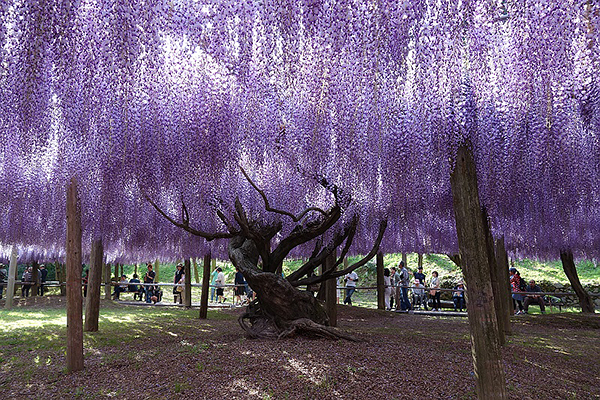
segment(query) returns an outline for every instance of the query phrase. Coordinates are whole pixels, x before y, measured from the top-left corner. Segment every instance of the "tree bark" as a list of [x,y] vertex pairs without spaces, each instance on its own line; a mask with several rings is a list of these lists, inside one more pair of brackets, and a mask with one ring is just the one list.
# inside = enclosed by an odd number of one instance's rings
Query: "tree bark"
[[385,309],[385,293],[384,272],[383,253],[379,252],[378,251],[376,259],[377,284],[377,293],[378,309],[383,310]]
[[61,263],[59,264],[61,273],[61,277],[60,284],[61,282],[60,290],[61,296],[66,296],[66,265],[65,263]]
[[105,300],[111,300],[111,283],[110,285],[111,266],[109,263],[105,263],[103,269],[104,290]]
[[66,245],[67,293],[67,371],[72,372],[84,369],[83,348],[82,294],[82,286],[81,267],[82,263],[81,238],[81,214],[76,180],[73,177],[67,190],[67,203],[66,207],[67,223]]
[[102,281],[103,247],[101,240],[94,240],[92,243],[90,258],[90,264],[87,295],[85,303],[85,316],[84,331],[94,332],[98,330],[98,325],[100,305],[100,292]]
[[583,287],[579,279],[574,261],[572,252],[570,250],[560,251],[560,256],[564,271],[570,282],[573,289],[577,295],[583,313],[595,313],[595,307],[590,295]]
[[[326,286],[326,297],[325,301],[326,311],[329,318],[329,325],[335,327],[337,326],[337,279],[331,279],[325,282]],[[332,268],[336,260],[336,253],[335,251],[327,257],[325,261],[325,270]]]
[[500,290],[499,273],[496,261],[496,257],[494,244],[494,240],[492,235],[487,212],[484,207],[481,212],[482,224],[485,234],[485,239],[490,275],[490,279],[492,287],[493,297],[495,312],[497,320],[498,332],[498,337],[500,346],[505,346],[505,331],[503,323],[504,305],[501,300]]
[[5,307],[8,311],[12,308],[14,299],[16,278],[15,280],[17,268],[17,259],[18,255],[17,248],[13,246],[11,253],[9,265],[8,278],[6,297]]
[[512,304],[511,290],[509,274],[508,258],[504,243],[504,237],[502,236],[496,240],[496,262],[498,269],[498,274],[500,285],[500,293],[501,301],[504,305],[504,312],[502,315],[502,325],[506,336],[512,334],[512,328],[510,322],[510,317],[514,311]]
[[185,277],[184,281],[185,285],[184,292],[184,305],[187,309],[191,308],[191,276],[190,259],[186,258],[184,262],[184,273]]
[[38,296],[39,286],[40,288],[39,279],[39,265],[37,261],[32,262],[32,277],[33,283],[31,293],[32,296]]
[[192,259],[193,265],[194,275],[196,284],[200,283],[199,276],[198,267],[196,258],[194,258]]
[[493,293],[490,281],[490,268],[486,243],[486,236],[482,222],[475,165],[470,150],[462,145],[457,151],[456,164],[451,174],[451,185],[457,233],[463,272],[467,283],[468,311],[477,394],[479,399],[507,399],[504,370],[502,365],[498,334],[499,330],[494,305]]
[[159,263],[159,259],[157,258],[155,261],[155,281],[153,281],[157,283],[160,282],[159,277],[159,267],[160,267]]
[[206,319],[207,315],[209,295],[210,275],[211,258],[211,254],[209,253],[204,256],[203,265],[202,289],[201,296],[201,302],[199,318],[202,319]]

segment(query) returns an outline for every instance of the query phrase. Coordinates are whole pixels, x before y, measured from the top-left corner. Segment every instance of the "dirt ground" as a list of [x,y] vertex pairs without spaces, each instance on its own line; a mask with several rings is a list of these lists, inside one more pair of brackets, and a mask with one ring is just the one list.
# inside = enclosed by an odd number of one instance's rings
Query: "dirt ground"
[[[212,312],[208,321],[192,318],[197,312],[170,309],[157,319],[101,324],[99,333],[86,333],[85,371],[66,374],[63,345],[65,328],[47,329],[48,340],[59,344],[45,348],[29,348],[0,342],[0,398],[39,398],[216,399],[468,399],[476,397],[467,318],[399,314],[355,307],[339,306],[338,327],[364,340],[359,343],[300,338],[271,341],[247,339],[235,320],[241,309]],[[574,314],[514,316],[512,325],[514,331],[503,351],[508,391],[511,399],[600,399],[600,317]],[[64,307],[64,302],[58,297],[19,306],[28,311]],[[102,305],[131,315],[131,307],[109,303]],[[120,332],[112,342],[103,331]]]

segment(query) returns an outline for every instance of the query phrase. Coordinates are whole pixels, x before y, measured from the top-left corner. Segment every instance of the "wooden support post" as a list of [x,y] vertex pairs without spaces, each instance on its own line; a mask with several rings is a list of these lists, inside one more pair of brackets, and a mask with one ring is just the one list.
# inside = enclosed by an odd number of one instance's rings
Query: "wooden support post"
[[203,265],[203,276],[202,283],[201,302],[199,318],[202,319],[206,319],[207,315],[209,295],[210,276],[211,260],[211,254],[209,253],[204,256]]
[[192,296],[191,291],[191,275],[190,260],[188,257],[184,262],[184,271],[185,277],[184,284],[185,282],[184,297],[184,302],[185,308],[191,308],[191,300]]
[[82,262],[81,239],[81,214],[76,179],[72,178],[67,190],[67,224],[66,245],[67,311],[67,369],[70,373],[84,369],[83,348],[82,294],[82,273],[81,268]]
[[501,300],[500,290],[499,273],[496,260],[494,241],[491,231],[488,215],[485,206],[481,211],[482,224],[485,234],[485,240],[487,251],[488,262],[490,269],[490,283],[491,281],[495,312],[497,320],[498,332],[498,338],[500,346],[505,346],[505,332],[503,324],[504,305]]
[[[18,274],[18,263],[17,265],[14,272],[14,276],[15,282],[18,282],[20,280]],[[17,285],[15,284],[13,292],[13,296],[16,296],[19,285]],[[22,289],[22,286],[21,287]]]
[[60,288],[60,296],[66,296],[66,267],[64,263],[61,263],[57,260],[55,266],[56,264],[57,281],[59,282]]
[[[329,318],[329,324],[334,327],[337,326],[337,279],[330,279],[324,282],[326,286],[325,301],[325,306],[327,314]],[[325,270],[332,268],[336,261],[336,252],[335,250],[325,259]]]
[[590,295],[585,290],[580,282],[577,272],[572,252],[569,250],[560,251],[560,257],[563,265],[563,269],[569,280],[573,289],[577,295],[583,313],[595,313],[595,307]]
[[408,270],[407,257],[407,253],[402,253],[402,260],[404,264],[404,265]]
[[114,276],[115,281],[118,282],[120,281],[119,270],[119,263],[115,263]]
[[138,272],[138,265],[136,262],[134,269],[134,274],[136,274],[137,276]]
[[111,300],[111,284],[110,280],[111,270],[111,264],[107,262],[104,266],[103,270],[104,290],[105,300]]
[[8,310],[12,308],[15,291],[15,285],[16,279],[15,279],[17,267],[17,259],[18,255],[17,248],[13,246],[11,253],[9,265],[8,278],[5,307]]
[[377,287],[377,299],[378,309],[383,310],[385,309],[385,293],[384,272],[383,253],[378,251],[376,258]]
[[155,276],[155,280],[156,281],[153,281],[157,283],[161,281],[159,281],[159,260],[158,257],[155,261],[155,271],[156,275]]
[[504,305],[504,308],[502,316],[502,325],[505,335],[512,335],[512,328],[510,322],[510,317],[513,311],[512,304],[511,290],[509,274],[508,258],[504,242],[504,236],[496,239],[495,245],[496,263],[498,270],[498,277],[500,285],[499,288],[500,289],[499,293],[501,301]]
[[423,266],[423,255],[422,253],[418,253],[418,268],[422,268]]
[[120,266],[120,270],[119,275],[117,279],[117,282],[119,282],[121,278],[122,275],[124,275],[124,264],[121,263]]
[[193,265],[195,280],[196,284],[200,283],[199,279],[199,275],[197,263],[196,257],[191,260],[193,261]]
[[40,289],[39,280],[39,265],[37,261],[32,262],[32,279],[33,283],[31,292],[31,296],[38,296],[39,294],[39,287]]
[[500,353],[498,321],[495,312],[493,294],[490,279],[490,267],[479,198],[476,170],[471,151],[465,146],[461,146],[457,152],[456,163],[451,175],[451,186],[459,247],[462,267],[466,282],[467,304],[471,337],[473,361],[476,380],[476,392],[479,399],[507,399],[507,393],[505,377]]
[[101,239],[99,239],[93,241],[92,244],[90,258],[90,264],[87,295],[85,305],[85,316],[84,331],[88,331],[93,332],[98,331],[98,325],[100,305],[100,292],[102,281],[103,248]]

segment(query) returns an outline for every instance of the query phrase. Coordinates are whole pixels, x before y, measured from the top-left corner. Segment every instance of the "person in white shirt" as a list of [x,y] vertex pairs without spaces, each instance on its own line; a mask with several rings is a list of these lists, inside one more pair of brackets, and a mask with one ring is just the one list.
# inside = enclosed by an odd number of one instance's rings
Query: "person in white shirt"
[[221,267],[217,268],[218,274],[215,283],[217,287],[216,294],[217,292],[218,303],[224,303],[226,299],[223,295],[224,295],[224,291],[223,287],[225,284],[225,278],[221,268],[219,268]]
[[346,297],[344,300],[344,304],[348,304],[351,306],[352,304],[351,297],[354,292],[356,289],[356,283],[358,280],[358,275],[353,271],[345,275],[347,276],[345,276],[344,280],[346,281]]
[[392,294],[392,281],[390,275],[390,271],[388,268],[384,268],[384,297],[385,309],[389,311],[391,308],[390,302],[390,298]]

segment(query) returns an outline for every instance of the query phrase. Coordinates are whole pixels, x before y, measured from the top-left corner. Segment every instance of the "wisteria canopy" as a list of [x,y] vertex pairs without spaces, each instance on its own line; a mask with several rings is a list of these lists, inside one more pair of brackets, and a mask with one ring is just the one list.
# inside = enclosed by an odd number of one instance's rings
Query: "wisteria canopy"
[[[353,197],[338,226],[358,212],[361,223],[351,251],[358,253],[370,250],[381,218],[389,221],[381,251],[457,252],[456,234],[449,179],[454,152],[462,143],[471,146],[476,160],[481,200],[488,210],[494,235],[504,235],[509,250],[524,255],[556,258],[559,250],[568,248],[580,256],[597,257],[600,251],[600,6],[597,1],[547,0],[429,1],[209,0],[130,1],[0,0],[0,249],[5,258],[12,244],[21,248],[21,258],[58,258],[64,253],[66,187],[71,177],[77,178],[81,201],[85,248],[92,238],[102,237],[108,262],[201,256],[209,250],[217,257],[227,257],[223,241],[207,242],[169,224],[145,199],[146,194],[175,218],[179,215],[182,197],[190,211],[191,225],[211,232],[225,229],[215,210],[231,213],[236,196],[255,220],[292,222],[265,210],[263,201],[240,171],[242,166],[275,206],[295,213],[309,206],[327,207],[333,200],[314,178],[323,175]],[[292,255],[300,257],[313,248],[309,243]]]

